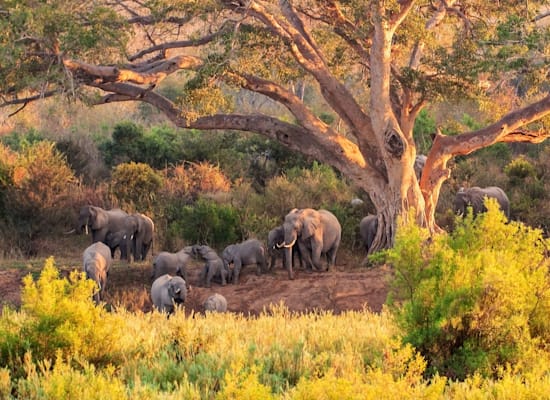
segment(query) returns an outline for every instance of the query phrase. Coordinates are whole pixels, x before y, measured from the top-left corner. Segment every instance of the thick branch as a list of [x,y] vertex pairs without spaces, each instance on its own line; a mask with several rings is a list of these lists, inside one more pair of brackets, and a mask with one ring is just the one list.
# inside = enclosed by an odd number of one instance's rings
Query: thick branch
[[156,65],[148,72],[142,72],[110,66],[98,66],[86,63],[76,60],[64,60],[63,62],[66,67],[74,73],[83,73],[85,76],[84,80],[88,81],[107,82],[129,82],[139,84],[156,85],[172,73],[181,69],[195,69],[202,65],[202,61],[199,57],[181,55],[174,57]]

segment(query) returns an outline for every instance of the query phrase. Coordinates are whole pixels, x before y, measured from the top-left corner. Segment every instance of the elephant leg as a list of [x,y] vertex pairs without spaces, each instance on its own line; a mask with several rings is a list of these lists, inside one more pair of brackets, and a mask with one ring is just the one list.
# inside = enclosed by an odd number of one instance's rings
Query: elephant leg
[[317,270],[322,270],[321,260],[322,250],[322,244],[314,242],[312,244],[312,250],[311,254],[312,258],[311,262],[313,267]]
[[305,243],[301,242],[299,242],[299,249],[300,253],[302,256],[302,263],[301,267],[307,271],[312,271],[313,269],[312,256],[311,250],[306,247]]
[[222,267],[221,271],[220,271],[222,286],[224,286],[228,283],[227,282],[228,273],[226,269]]
[[205,265],[201,271],[199,279],[200,284],[206,286],[206,283],[208,271],[208,265]]
[[239,278],[242,265],[240,263],[236,262],[234,264],[233,275],[233,279],[232,279],[234,284],[238,284],[239,282]]
[[206,279],[206,287],[209,288],[211,287],[211,282],[216,272],[216,268],[213,267],[215,266],[209,265],[208,266],[208,271]]

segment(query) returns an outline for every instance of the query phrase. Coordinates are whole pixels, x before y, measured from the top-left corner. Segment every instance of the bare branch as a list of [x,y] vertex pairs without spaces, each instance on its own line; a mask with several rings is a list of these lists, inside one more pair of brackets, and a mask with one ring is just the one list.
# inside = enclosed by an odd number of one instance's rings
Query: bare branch
[[153,66],[148,72],[142,72],[110,66],[98,66],[86,63],[76,60],[62,60],[65,66],[74,73],[84,73],[89,81],[108,82],[129,82],[139,84],[156,85],[172,73],[181,69],[196,69],[204,63],[198,57],[181,55],[183,56],[177,56]]
[[233,22],[225,22],[219,30],[213,33],[198,39],[181,41],[177,41],[165,43],[150,47],[139,52],[129,57],[129,61],[134,61],[145,56],[154,52],[163,51],[169,49],[180,48],[184,48],[198,46],[206,44],[212,41],[218,37],[224,34],[231,29]]

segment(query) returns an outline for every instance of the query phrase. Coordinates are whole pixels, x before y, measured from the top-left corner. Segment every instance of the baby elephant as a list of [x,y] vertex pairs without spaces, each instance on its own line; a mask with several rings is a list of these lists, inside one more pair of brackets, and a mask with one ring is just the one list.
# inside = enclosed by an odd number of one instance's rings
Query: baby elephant
[[255,264],[257,268],[256,274],[259,275],[266,270],[266,251],[264,246],[258,239],[250,239],[238,244],[231,244],[224,249],[222,253],[222,258],[227,269],[232,262],[234,265],[232,275],[234,284],[238,284],[239,280],[239,277],[242,266],[247,265]]
[[153,269],[151,277],[154,280],[165,274],[169,274],[173,276],[181,276],[188,284],[187,273],[187,265],[193,256],[193,246],[187,246],[175,253],[165,252],[161,252],[153,259]]
[[200,283],[205,285],[207,288],[211,287],[211,282],[213,278],[220,279],[222,286],[226,285],[227,281],[230,277],[229,270],[224,264],[223,260],[218,256],[215,250],[205,245],[197,245],[193,247],[193,253],[201,258],[206,262],[200,274]]
[[153,283],[151,289],[151,296],[153,304],[159,311],[170,314],[174,312],[175,305],[184,303],[187,293],[186,283],[183,278],[177,276],[173,276],[166,274],[157,278]]
[[219,312],[226,312],[227,310],[227,301],[226,299],[223,295],[216,293],[208,297],[204,303],[204,311]]
[[111,250],[107,245],[101,242],[96,242],[86,248],[83,254],[83,269],[87,278],[93,280],[97,283],[99,290],[94,294],[93,298],[96,303],[98,303],[102,300],[107,280],[108,273],[112,263]]

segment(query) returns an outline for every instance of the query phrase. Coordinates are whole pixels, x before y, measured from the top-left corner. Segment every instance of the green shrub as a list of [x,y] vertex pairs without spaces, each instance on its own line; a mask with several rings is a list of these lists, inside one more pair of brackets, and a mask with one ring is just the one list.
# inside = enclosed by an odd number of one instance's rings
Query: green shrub
[[520,184],[525,178],[530,177],[534,177],[536,174],[535,168],[525,157],[521,156],[508,163],[505,167],[504,171],[514,185]]
[[128,209],[143,212],[150,212],[153,208],[156,198],[157,193],[163,185],[163,178],[147,164],[130,162],[130,163],[120,164],[114,168],[112,175],[110,191],[122,206]]
[[394,249],[387,250],[387,259],[395,269],[396,275],[391,294],[393,309],[401,326],[407,334],[405,339],[422,352],[428,361],[431,373],[439,373],[458,378],[464,378],[472,373],[496,374],[499,368],[511,364],[525,368],[544,352],[537,344],[548,343],[547,333],[550,323],[542,315],[548,312],[550,297],[549,260],[543,255],[550,244],[542,239],[541,231],[529,228],[520,223],[506,221],[495,202],[488,200],[486,204],[490,211],[475,218],[458,219],[453,234],[429,237],[428,232],[416,226],[403,225],[399,228]]
[[173,215],[174,220],[169,226],[169,230],[173,236],[181,237],[189,243],[198,243],[207,244],[214,248],[222,248],[231,243],[239,242],[243,237],[239,222],[240,220],[238,210],[229,205],[219,204],[212,200],[204,198],[199,198],[194,204],[184,206],[179,210],[177,215]]

